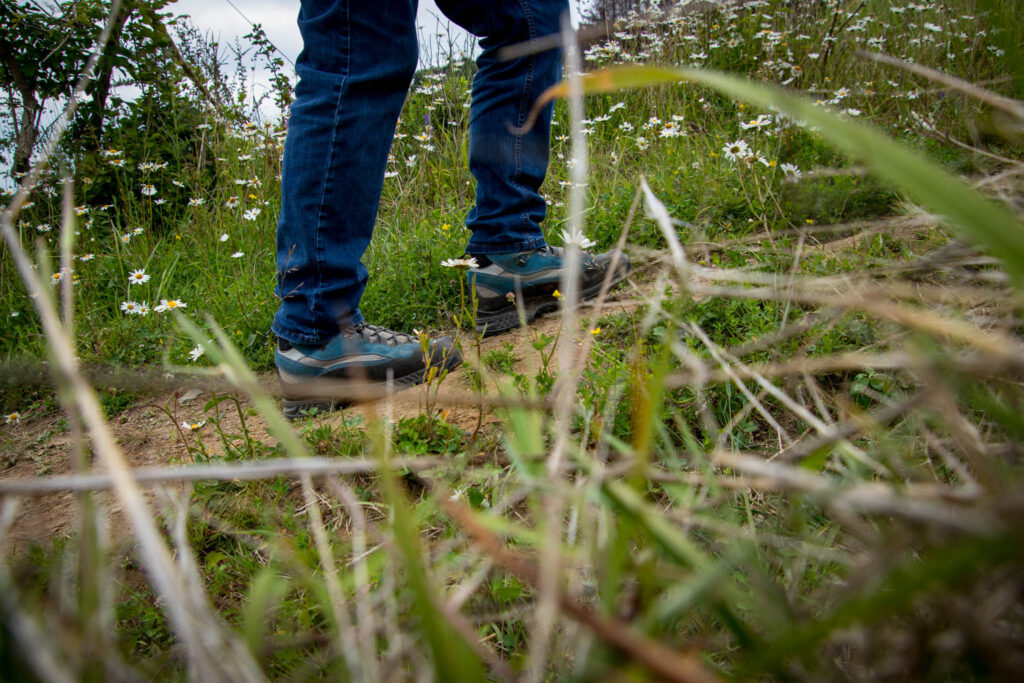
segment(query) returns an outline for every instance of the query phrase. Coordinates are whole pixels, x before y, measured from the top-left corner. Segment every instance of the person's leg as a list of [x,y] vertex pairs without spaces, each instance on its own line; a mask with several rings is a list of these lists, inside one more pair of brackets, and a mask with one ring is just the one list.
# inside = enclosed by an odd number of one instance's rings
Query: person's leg
[[298,82],[285,145],[281,211],[278,226],[278,294],[282,301],[271,328],[278,338],[275,361],[286,416],[294,419],[313,409],[323,411],[358,398],[351,381],[381,382],[391,380],[397,387],[423,382],[430,368],[455,368],[462,358],[448,337],[431,343],[425,354],[418,338],[363,323],[358,306],[368,275],[360,260],[370,241],[380,199],[384,171],[397,120],[418,60],[415,30],[416,0],[302,0],[298,22],[305,46],[297,61]]
[[[547,245],[540,227],[547,208],[539,190],[547,171],[553,103],[544,107],[530,131],[517,135],[511,128],[523,126],[538,96],[561,78],[561,50],[554,49],[502,62],[497,56],[500,48],[558,33],[561,18],[569,9],[567,0],[505,0],[480,7],[480,3],[458,0],[438,0],[438,6],[447,16],[481,38],[482,51],[477,61],[479,70],[474,80],[469,136],[470,169],[477,181],[476,202],[466,221],[473,233],[466,250],[480,265],[466,275],[476,290],[476,328],[488,336],[519,326],[518,302],[524,309],[529,323],[539,315],[560,305],[556,293],[565,270],[564,250]],[[629,259],[608,253],[598,255],[582,253],[578,273],[581,301],[597,295],[605,278],[618,283],[629,271]]]
[[477,57],[478,72],[474,77],[469,130],[469,168],[476,181],[476,203],[465,223],[473,233],[466,251],[475,255],[524,251],[540,247],[546,244],[539,225],[546,213],[546,204],[539,191],[547,170],[553,105],[546,106],[532,129],[524,134],[516,134],[511,130],[525,123],[534,103],[543,91],[561,79],[561,50],[555,49],[506,61],[499,61],[498,53],[501,48],[559,32],[560,17],[569,10],[568,0],[503,0],[487,3],[464,0],[438,0],[438,7],[453,21],[480,38],[481,54]]
[[282,202],[277,235],[278,295],[282,301],[271,328],[277,336],[294,344],[320,345],[339,333],[339,323],[361,323],[358,306],[368,275],[360,260],[370,241],[380,199],[384,171],[397,120],[415,69],[418,55],[415,28],[416,0],[302,0],[298,21],[304,47],[295,64],[299,79],[290,118],[283,163]]

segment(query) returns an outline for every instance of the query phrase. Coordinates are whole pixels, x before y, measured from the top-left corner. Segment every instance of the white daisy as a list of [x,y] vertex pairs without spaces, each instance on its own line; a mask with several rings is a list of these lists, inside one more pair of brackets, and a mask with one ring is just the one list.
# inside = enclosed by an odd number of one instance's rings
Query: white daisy
[[479,264],[474,257],[467,257],[469,258],[447,259],[441,262],[441,266],[461,269],[475,269],[479,268]]
[[188,304],[176,299],[170,300],[162,299],[160,304],[154,307],[155,312],[162,312],[179,308],[186,308]]
[[150,280],[151,276],[145,273],[144,269],[139,269],[129,272],[129,284],[144,284]]
[[742,140],[737,140],[726,145],[722,148],[724,153],[727,158],[733,161],[737,161],[745,158],[751,155],[751,151],[747,143]]

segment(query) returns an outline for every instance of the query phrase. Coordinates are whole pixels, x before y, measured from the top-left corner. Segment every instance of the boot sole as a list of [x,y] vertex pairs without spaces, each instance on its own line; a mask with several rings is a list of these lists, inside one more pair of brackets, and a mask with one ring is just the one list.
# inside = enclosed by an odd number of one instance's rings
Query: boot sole
[[[383,382],[356,381],[348,379],[326,378],[315,378],[299,383],[284,383],[278,374],[282,395],[282,411],[286,419],[293,420],[308,416],[312,413],[319,415],[347,407],[357,403],[380,399],[390,394],[389,385]],[[399,390],[422,384],[425,380],[426,367],[392,380],[390,389]],[[462,364],[462,355],[453,348],[442,366],[433,365],[450,371]]]

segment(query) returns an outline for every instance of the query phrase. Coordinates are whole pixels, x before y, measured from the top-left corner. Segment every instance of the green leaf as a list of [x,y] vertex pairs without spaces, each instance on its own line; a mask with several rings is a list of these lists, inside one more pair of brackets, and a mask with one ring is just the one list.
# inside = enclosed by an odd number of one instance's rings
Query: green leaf
[[[735,76],[709,70],[682,68],[677,69],[639,66],[620,66],[586,74],[582,82],[585,93],[602,93],[684,80],[705,85],[723,94],[765,108],[778,108],[796,119],[818,128],[824,138],[851,157],[871,167],[880,175],[902,188],[911,199],[948,220],[965,238],[988,249],[991,254],[1000,259],[1017,287],[1024,286],[1024,225],[1005,207],[988,199],[926,159],[866,123],[845,119],[803,98]],[[557,97],[566,97],[569,86],[564,82],[546,90],[535,105],[535,111]]]

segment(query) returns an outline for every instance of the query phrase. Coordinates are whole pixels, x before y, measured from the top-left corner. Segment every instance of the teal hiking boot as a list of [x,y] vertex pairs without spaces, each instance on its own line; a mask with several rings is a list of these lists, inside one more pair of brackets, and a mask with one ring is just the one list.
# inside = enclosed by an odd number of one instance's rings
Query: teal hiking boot
[[294,344],[279,338],[275,353],[275,364],[282,392],[285,418],[294,419],[313,411],[324,412],[353,403],[358,399],[361,391],[369,395],[378,393],[381,384],[390,380],[397,389],[425,382],[428,367],[451,370],[461,364],[462,357],[449,336],[429,342],[426,355],[417,337],[364,323],[346,329],[320,347]]
[[[566,256],[564,248],[545,246],[534,250],[503,254],[473,255],[480,267],[467,273],[470,284],[475,286],[478,303],[475,321],[477,331],[487,336],[504,332],[519,327],[520,321],[516,303],[516,298],[522,303],[526,316],[526,323],[532,323],[540,314],[558,309],[560,302],[556,293],[561,281]],[[614,251],[595,255],[584,251],[581,255],[580,302],[596,297],[612,264]],[[630,261],[624,254],[620,254],[615,272],[611,276],[611,286],[626,278],[631,269]]]

